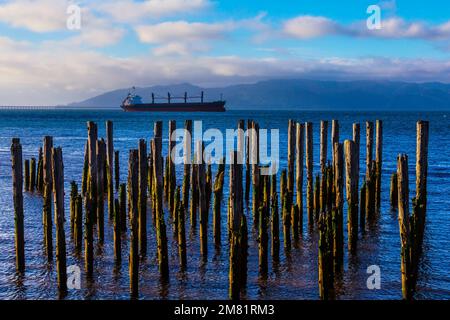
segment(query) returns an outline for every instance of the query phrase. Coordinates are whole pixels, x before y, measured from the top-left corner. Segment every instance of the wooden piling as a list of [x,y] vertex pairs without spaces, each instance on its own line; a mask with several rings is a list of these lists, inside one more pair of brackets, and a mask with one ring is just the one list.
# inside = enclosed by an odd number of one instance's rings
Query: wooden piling
[[390,185],[390,199],[391,209],[393,210],[397,210],[398,206],[398,190],[397,177],[397,173],[393,173],[391,176]]
[[119,188],[119,192],[120,220],[120,227],[122,232],[125,232],[127,229],[127,223],[126,204],[127,203],[126,196],[126,184],[124,183],[122,184],[121,184]]
[[369,180],[373,158],[373,141],[374,127],[374,123],[370,121],[367,121],[366,124],[366,181]]
[[259,251],[259,272],[262,278],[267,277],[268,269],[268,208],[262,204],[260,207],[260,211],[259,218],[260,216],[259,227],[258,245]]
[[106,147],[105,143],[103,139],[97,141],[97,201],[97,215],[96,213],[97,220],[97,224],[98,240],[101,245],[104,241],[104,178],[105,180],[104,172],[106,153]]
[[366,204],[365,202],[366,209],[365,207],[366,215],[366,220],[371,220],[375,217],[376,201],[376,164],[374,160],[372,160],[372,162],[368,169],[369,171],[368,176],[366,176]]
[[250,130],[252,126],[252,122],[251,120],[247,120],[247,131],[245,135],[245,156],[246,154],[245,161],[246,166],[245,177],[245,201],[248,205],[250,194],[251,171],[250,159],[251,157],[250,151],[251,153],[251,132]]
[[375,167],[375,206],[377,211],[379,211],[381,206],[381,188],[382,166],[382,153],[383,131],[382,120],[376,120],[376,149],[375,162],[376,160]]
[[90,205],[92,208],[93,219],[94,217],[96,220],[97,206],[97,190],[98,184],[97,175],[98,171],[97,158],[97,139],[98,135],[97,126],[94,122],[90,121],[87,123],[88,133],[88,159],[89,163],[88,178],[88,196],[90,199]]
[[288,195],[289,194],[285,193],[284,198],[282,202],[282,214],[283,224],[284,242],[284,246],[285,250],[289,251],[291,248],[291,232],[290,234],[291,226],[291,208],[289,205]]
[[192,120],[186,120],[184,127],[185,131],[184,144],[184,149],[185,153],[184,158],[184,173],[183,180],[182,197],[185,210],[187,210],[189,205],[190,183],[190,172],[191,168],[192,154],[191,150],[192,148]]
[[121,226],[121,220],[120,207],[119,200],[115,198],[114,213],[113,221],[114,233],[114,256],[116,263],[120,263],[121,261],[121,231],[122,233]]
[[114,169],[115,173],[114,175],[115,181],[115,186],[117,192],[119,190],[120,178],[120,174],[119,157],[119,151],[114,151]]
[[325,170],[325,168],[327,160],[327,146],[328,126],[328,121],[321,121],[320,124],[320,166],[322,174]]
[[130,220],[130,242],[129,263],[130,293],[132,298],[137,298],[139,293],[139,227],[138,223],[139,215],[139,161],[138,150],[130,150],[129,158],[130,176],[130,188],[129,192],[130,198],[130,210],[129,214]]
[[317,221],[320,211],[320,193],[321,193],[320,189],[321,179],[319,174],[317,174],[315,179],[314,188],[314,220]]
[[74,229],[73,233],[75,250],[78,254],[80,252],[82,248],[83,234],[83,224],[82,195],[78,194],[75,200],[75,208]]
[[113,158],[114,154],[113,135],[113,122],[108,120],[106,123],[106,163],[107,173],[106,178],[107,186],[108,202],[108,206],[109,218],[112,219],[114,218],[114,193],[113,170]]
[[416,193],[413,210],[414,232],[415,237],[414,242],[414,257],[418,258],[414,260],[413,263],[416,270],[419,262],[418,260],[421,254],[426,219],[427,197],[427,185],[428,163],[428,151],[429,129],[429,121],[418,121],[416,126],[417,130],[416,159]]
[[333,247],[334,251],[333,254],[334,268],[335,272],[339,272],[343,269],[344,247],[344,218],[343,213],[344,193],[343,186],[344,182],[343,173],[343,167],[344,163],[343,154],[343,145],[337,141],[336,141],[333,148],[334,174],[333,176],[334,180],[334,190],[335,196],[334,200],[333,221]]
[[63,165],[62,148],[52,148],[52,174],[53,184],[54,206],[54,211],[56,230],[56,263],[58,287],[61,295],[64,296],[67,292],[67,279],[66,256],[66,243],[64,225],[65,218],[64,217],[64,176]]
[[214,186],[214,193],[213,216],[213,232],[214,240],[216,248],[220,248],[221,242],[221,205],[223,196],[224,176],[224,168],[225,167],[221,166],[223,169],[219,169],[216,176]]
[[299,208],[297,204],[296,204],[292,206],[291,212],[292,232],[293,239],[295,243],[297,243],[299,239],[299,218],[300,220]]
[[276,184],[277,178],[276,180],[276,175],[273,175],[271,181],[272,181],[271,186],[271,211],[272,215],[271,224],[271,256],[274,261],[279,261],[279,249],[280,245],[279,230],[279,218],[278,201],[278,197]]
[[179,256],[180,268],[181,270],[185,270],[187,266],[186,240],[185,223],[185,212],[184,203],[181,201],[179,204],[177,211],[178,233],[178,242]]
[[[169,140],[168,159],[169,167],[168,196],[169,200],[168,202],[169,206],[169,210],[174,213],[174,194],[176,187],[176,170],[175,166],[174,159],[172,159],[172,151],[175,147],[176,143],[175,136],[174,134],[176,129],[176,120],[170,120],[168,130],[169,128]],[[175,216],[172,217],[175,219]]]
[[38,162],[37,169],[36,188],[38,192],[43,193],[43,154],[42,147],[39,148]]
[[358,180],[359,182],[360,164],[360,124],[358,123],[354,123],[352,127],[352,139],[355,143],[356,144],[357,156],[357,174]]
[[139,139],[138,160],[138,185],[139,189],[138,200],[139,204],[138,211],[138,226],[139,248],[141,256],[145,256],[147,252],[147,182],[148,176],[147,169],[148,171],[147,147],[145,139]]
[[334,277],[332,260],[332,244],[330,241],[331,238],[330,235],[332,231],[330,228],[331,215],[329,211],[328,212],[322,211],[318,219],[319,241],[318,267],[319,289],[319,295],[322,300],[328,300],[334,298]]
[[174,194],[173,205],[173,211],[172,215],[173,219],[174,237],[174,238],[177,243],[178,239],[178,212],[181,202],[180,195],[181,197],[181,191],[179,186],[177,186]]
[[197,150],[198,170],[197,181],[199,197],[199,208],[200,240],[200,252],[204,260],[207,258],[207,253],[208,245],[207,247],[208,233],[207,234],[208,226],[208,217],[206,193],[206,188],[205,184],[206,180],[205,164],[203,158],[203,146],[201,141],[197,141]]
[[[299,210],[299,216],[303,217],[303,176],[304,142],[304,124],[298,122],[296,125],[296,189],[297,195],[296,200]],[[302,221],[300,221],[300,225],[302,226]]]
[[86,195],[88,188],[89,167],[89,146],[88,139],[85,144],[84,153],[84,160],[83,165],[82,178],[81,191],[83,196],[87,196]]
[[334,149],[335,143],[339,143],[339,121],[337,120],[332,120],[331,137],[331,143],[332,159],[332,163],[334,163],[334,156],[335,154]]
[[21,273],[25,272],[24,227],[23,193],[23,178],[22,147],[18,138],[13,138],[11,148],[12,173],[13,193],[15,229],[15,242],[16,264],[16,270]]
[[252,201],[253,223],[254,227],[257,228],[259,220],[260,195],[260,179],[259,156],[259,128],[258,124],[254,122],[252,126],[251,148],[252,160],[251,158],[252,170]]
[[31,158],[30,165],[30,175],[29,180],[30,178],[29,185],[29,190],[30,192],[34,192],[35,191],[36,183],[36,160],[35,158]]
[[78,195],[78,187],[75,181],[72,181],[71,184],[70,203],[70,227],[72,237],[74,233],[75,224],[76,208],[76,203]]
[[360,206],[359,208],[360,212],[359,219],[361,233],[365,231],[366,219],[366,202],[367,186],[365,178],[364,177],[363,183],[360,190]]
[[24,162],[24,173],[25,187],[25,191],[30,191],[30,160],[26,159]]
[[198,165],[194,163],[195,164],[192,164],[191,182],[190,180],[192,195],[191,193],[190,214],[190,219],[191,229],[195,231],[197,219],[197,213],[199,197],[198,186],[197,181],[198,169]]
[[398,214],[400,234],[401,244],[401,262],[402,284],[402,291],[403,299],[411,300],[413,296],[414,285],[413,280],[412,242],[411,227],[409,219],[409,189],[408,166],[408,156],[403,154],[398,156],[397,163],[398,191]]
[[357,175],[357,150],[356,143],[351,140],[346,140],[344,143],[345,160],[346,176],[346,192],[348,207],[347,219],[348,237],[348,248],[351,253],[355,253],[357,248],[358,226],[358,180],[356,179]]
[[158,248],[158,263],[162,282],[167,282],[169,278],[168,253],[167,244],[166,228],[163,210],[163,178],[162,161],[160,140],[159,143],[156,135],[152,142],[153,167],[155,202],[156,210],[156,233]]
[[313,124],[310,122],[306,122],[305,127],[306,133],[305,131],[306,149],[306,160],[307,182],[307,206],[308,222],[311,226],[314,221],[314,202],[313,179]]
[[51,196],[52,192],[52,177],[51,166],[52,168],[51,159],[51,154],[53,146],[53,138],[49,136],[45,136],[43,143],[43,186],[44,190],[43,201],[43,211],[44,241],[45,249],[47,256],[47,261],[51,262],[53,255],[53,249],[52,214]]
[[290,119],[288,123],[288,147],[287,164],[288,168],[287,183],[287,188],[292,195],[294,191],[294,175],[295,157],[296,151],[295,153],[296,143],[296,128],[295,123],[294,121]]

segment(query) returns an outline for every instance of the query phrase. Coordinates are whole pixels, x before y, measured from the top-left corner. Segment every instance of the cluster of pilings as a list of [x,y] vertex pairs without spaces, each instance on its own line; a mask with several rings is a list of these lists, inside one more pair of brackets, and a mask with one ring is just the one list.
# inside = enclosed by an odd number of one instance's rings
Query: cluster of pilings
[[[287,168],[281,170],[278,189],[276,172],[267,173],[267,167],[259,163],[259,124],[252,120],[239,120],[237,128],[237,150],[230,153],[228,208],[226,214],[229,251],[229,298],[238,300],[245,291],[247,281],[248,239],[248,218],[244,211],[244,203],[251,204],[251,218],[258,237],[258,267],[261,278],[267,277],[269,253],[274,262],[279,261],[280,251],[280,228],[283,233],[283,247],[286,252],[296,248],[303,234],[303,210],[305,206],[308,225],[311,232],[318,231],[318,282],[320,299],[334,299],[335,277],[344,270],[344,202],[347,201],[347,246],[349,254],[356,255],[359,230],[364,233],[366,223],[375,220],[381,205],[382,145],[382,121],[376,120],[376,136],[374,148],[374,122],[366,122],[366,170],[360,189],[360,124],[354,123],[352,140],[339,141],[339,121],[332,120],[331,137],[331,159],[327,159],[328,121],[320,121],[320,170],[314,179],[313,161],[313,126],[311,122],[302,123],[292,120],[288,121]],[[177,180],[175,164],[170,151],[174,146],[173,134],[176,128],[176,121],[169,121],[169,151],[167,157],[162,154],[163,124],[160,120],[154,123],[153,137],[148,143],[143,139],[128,153],[128,174],[126,183],[121,183],[119,172],[119,151],[113,149],[113,122],[106,121],[106,140],[98,137],[97,123],[88,121],[81,189],[73,180],[70,195],[70,230],[75,249],[79,254],[84,251],[85,271],[88,278],[94,275],[94,238],[101,246],[104,241],[105,207],[114,229],[114,254],[117,264],[122,261],[122,234],[129,231],[129,275],[131,297],[136,298],[139,294],[139,259],[147,255],[147,240],[150,232],[154,231],[156,236],[157,261],[162,281],[169,282],[169,254],[166,222],[171,222],[174,228],[173,237],[177,244],[180,269],[187,270],[186,227],[188,219],[193,230],[199,222],[200,254],[205,261],[208,256],[209,215],[212,211],[212,232],[216,250],[222,247],[222,207],[226,170],[224,162],[220,163],[214,176],[211,163],[204,160],[204,146],[202,141],[196,141],[195,154],[191,157],[192,120],[185,120],[183,178]],[[48,262],[53,260],[53,228],[56,229],[56,262],[59,288],[62,296],[67,293],[66,278],[66,237],[64,231],[64,178],[62,149],[54,146],[52,137],[46,136],[40,149],[37,170],[35,158],[23,161],[20,140],[14,137],[11,145],[13,189],[15,215],[17,271],[25,272],[23,186],[25,181],[25,191],[42,193],[43,198],[43,236]],[[398,171],[391,176],[391,208],[399,210],[399,220],[402,248],[402,283],[404,299],[411,299],[415,288],[423,238],[426,210],[426,189],[428,146],[428,122],[418,121],[417,128],[416,196],[413,201],[413,215],[409,216],[407,155],[398,156]],[[151,212],[154,230],[147,230],[147,212]],[[306,170],[306,202],[304,202],[304,166]],[[52,219],[52,195],[54,219]]]

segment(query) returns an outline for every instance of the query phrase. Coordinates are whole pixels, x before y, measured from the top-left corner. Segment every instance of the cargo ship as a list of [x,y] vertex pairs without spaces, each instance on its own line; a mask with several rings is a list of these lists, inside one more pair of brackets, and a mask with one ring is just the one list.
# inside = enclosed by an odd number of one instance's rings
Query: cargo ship
[[[170,93],[164,98],[157,97],[152,92],[152,99],[151,103],[146,103],[142,101],[142,97],[131,92],[130,92],[121,104],[122,109],[127,112],[225,112],[225,101],[222,99],[218,101],[206,102],[204,100],[204,94],[202,91],[200,96],[196,97],[188,97],[186,92],[183,97],[172,97]],[[160,99],[167,100],[167,102],[155,102]],[[189,99],[195,99],[200,101],[189,101]]]

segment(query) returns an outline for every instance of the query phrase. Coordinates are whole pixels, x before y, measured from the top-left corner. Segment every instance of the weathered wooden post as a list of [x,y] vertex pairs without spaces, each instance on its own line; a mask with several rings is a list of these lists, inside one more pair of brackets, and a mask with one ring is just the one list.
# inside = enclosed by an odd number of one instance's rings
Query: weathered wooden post
[[127,230],[127,223],[126,204],[127,203],[126,196],[126,184],[124,183],[120,185],[119,190],[119,196],[120,216],[120,223],[121,231],[124,232]]
[[[298,206],[299,210],[299,215],[302,220],[303,214],[303,170],[304,148],[304,124],[298,122],[296,125],[296,187],[297,193],[296,202]],[[299,226],[301,233],[303,223],[301,220]]]
[[381,186],[382,164],[382,145],[383,137],[382,120],[376,120],[376,152],[375,159],[376,163],[375,168],[376,173],[375,174],[375,204],[376,210],[380,211],[379,210],[381,206]]
[[357,156],[357,174],[358,180],[359,182],[360,166],[360,124],[358,123],[354,123],[352,127],[352,139],[355,143],[356,144]]
[[413,208],[414,230],[415,235],[414,244],[414,257],[418,257],[413,262],[416,267],[419,262],[418,260],[421,254],[426,219],[427,197],[427,185],[428,163],[428,150],[429,128],[429,121],[418,121],[416,126],[417,130],[416,161],[416,195]]
[[294,189],[294,174],[295,158],[296,136],[296,128],[295,123],[294,121],[290,119],[288,123],[288,149],[287,164],[288,168],[287,183],[287,188],[291,196],[293,195]]
[[402,289],[403,299],[409,300],[412,299],[414,290],[413,275],[413,254],[412,249],[413,245],[412,240],[413,236],[409,219],[409,189],[408,166],[408,156],[403,154],[398,156],[397,163],[398,191],[398,214],[400,234],[401,244],[401,262],[402,284]]
[[331,239],[330,235],[332,231],[330,228],[331,215],[329,211],[328,212],[322,211],[319,216],[318,220],[319,240],[318,270],[319,276],[319,292],[321,300],[328,300],[334,298],[334,277],[332,259],[332,246]]
[[66,256],[66,243],[64,225],[65,218],[64,217],[64,176],[63,165],[62,148],[52,148],[52,176],[53,180],[54,210],[56,230],[56,259],[57,277],[58,287],[61,295],[64,296],[67,292],[67,279]]
[[250,130],[252,126],[252,120],[247,120],[247,131],[245,135],[245,154],[246,156],[245,161],[246,165],[245,180],[245,200],[248,205],[250,193],[251,169],[250,163],[251,153],[250,155],[251,149],[251,132]]
[[367,121],[366,124],[366,181],[369,180],[373,158],[373,141],[374,127],[374,123],[370,121]]
[[82,248],[83,234],[83,224],[82,195],[78,194],[75,200],[75,208],[74,229],[74,243],[75,249],[78,253],[80,252]]
[[398,190],[397,177],[397,173],[393,173],[391,176],[390,187],[390,200],[391,208],[392,210],[396,210],[398,207]]
[[180,198],[181,196],[181,190],[179,186],[177,186],[174,194],[173,205],[173,211],[171,214],[173,218],[174,240],[177,242],[178,240],[178,212],[181,202],[182,202]]
[[259,249],[259,273],[263,278],[267,277],[268,267],[268,232],[267,228],[268,220],[268,208],[262,204],[260,207],[260,211],[259,218],[260,216],[259,227],[259,235],[258,239]]
[[41,193],[43,192],[43,151],[41,146],[39,149],[38,162],[37,171],[36,186],[37,190]]
[[174,194],[176,186],[176,173],[174,159],[172,159],[172,151],[176,144],[175,136],[174,133],[176,129],[176,120],[169,120],[169,142],[168,157],[169,169],[168,194],[169,202],[168,200],[169,208],[170,212],[174,212]]
[[121,231],[122,233],[121,226],[121,222],[120,207],[119,200],[115,198],[114,213],[114,217],[113,221],[114,225],[114,256],[116,263],[120,263],[121,261]]
[[147,182],[148,177],[147,168],[148,164],[147,157],[147,147],[145,139],[139,139],[138,160],[138,181],[139,189],[138,200],[139,204],[138,211],[138,224],[139,248],[141,256],[145,256],[147,252]]
[[328,121],[321,121],[320,124],[320,165],[322,176],[324,172],[327,160],[327,146],[328,126]]
[[114,151],[114,168],[115,174],[114,173],[115,182],[115,186],[117,192],[119,190],[120,178],[120,172],[119,155],[119,151],[117,150],[118,151]]
[[180,266],[181,270],[185,270],[187,266],[186,240],[185,225],[185,212],[184,203],[182,202],[181,201],[177,211],[178,233],[178,244],[179,254]]
[[291,208],[289,205],[288,194],[286,193],[284,194],[284,198],[282,201],[282,216],[283,222],[284,242],[284,246],[285,250],[289,251],[291,248],[291,236],[290,232],[291,226]]
[[259,227],[258,226],[259,218],[260,194],[260,179],[259,156],[259,128],[258,124],[254,122],[252,126],[251,135],[252,133],[251,142],[251,148],[252,180],[252,199],[253,223],[255,228]]
[[24,173],[25,187],[25,191],[30,191],[30,160],[26,159],[24,162]]
[[357,248],[358,226],[358,189],[357,170],[357,150],[356,143],[351,140],[346,140],[344,143],[345,156],[346,178],[346,191],[348,207],[347,219],[348,235],[348,248],[351,253],[355,253]]
[[186,120],[184,128],[185,128],[184,146],[185,155],[184,153],[184,173],[183,180],[182,197],[185,210],[187,210],[189,204],[190,182],[190,176],[191,164],[192,154],[191,150],[192,146],[192,120]]
[[97,141],[97,215],[96,213],[97,219],[97,223],[98,239],[100,244],[103,244],[104,240],[104,178],[105,180],[104,172],[106,153],[106,147],[105,143],[103,139]]
[[279,249],[280,245],[279,230],[279,220],[278,199],[277,188],[276,184],[277,184],[276,174],[273,174],[271,181],[271,210],[272,214],[271,225],[271,254],[274,261],[279,261]]
[[108,204],[109,218],[113,219],[114,215],[114,193],[113,170],[113,156],[114,152],[113,137],[113,122],[108,120],[106,123],[106,141],[107,145],[106,150],[106,155],[107,177],[106,175],[107,183]]
[[98,135],[97,126],[94,122],[90,121],[87,123],[88,131],[88,159],[89,163],[88,178],[88,196],[90,199],[90,206],[92,206],[93,218],[96,218],[97,208],[97,194],[98,196],[97,188],[98,184],[97,175],[98,171],[97,156],[97,141]]
[[337,120],[332,120],[331,139],[331,143],[332,159],[332,163],[334,163],[334,156],[335,154],[334,149],[335,143],[339,143],[339,121]]
[[130,150],[129,160],[130,172],[130,188],[129,192],[130,198],[130,210],[129,214],[130,220],[130,242],[129,265],[130,289],[131,298],[137,298],[139,293],[139,237],[138,223],[139,213],[139,161],[138,150]]
[[206,180],[205,165],[203,158],[203,146],[202,141],[197,141],[197,151],[198,171],[197,181],[199,196],[199,201],[200,235],[200,251],[203,259],[207,259],[207,244],[208,236],[207,232],[208,226],[208,216],[206,200],[206,189],[205,184]]
[[195,231],[197,218],[198,201],[199,196],[197,180],[198,172],[198,165],[194,163],[191,167],[192,167],[191,179],[190,183],[192,192],[191,193],[190,214],[190,219],[191,229]]
[[292,206],[291,211],[292,232],[294,242],[297,243],[299,239],[299,221],[300,217],[299,212],[299,208],[297,204],[296,204]]
[[216,175],[214,186],[214,193],[213,216],[213,224],[214,240],[216,248],[220,248],[221,242],[221,205],[223,196],[224,176],[224,166],[220,166],[218,171]]
[[166,282],[169,278],[168,253],[167,244],[166,227],[164,219],[163,206],[163,173],[162,168],[161,145],[156,137],[152,141],[152,151],[154,167],[153,167],[155,201],[156,209],[156,234],[158,246],[158,257],[159,269],[162,281]]
[[34,192],[35,191],[36,183],[36,160],[35,158],[31,158],[30,165],[30,175],[29,180],[30,178],[29,185],[29,190],[30,192]]
[[16,264],[16,268],[18,272],[23,273],[25,270],[24,233],[24,221],[23,198],[23,178],[22,147],[18,138],[13,138],[11,148],[12,173],[13,191],[13,195],[15,218],[15,242]]
[[317,174],[315,179],[314,188],[314,220],[317,221],[320,211],[320,187],[321,181],[320,174]]
[[52,189],[51,154],[53,146],[53,138],[49,136],[45,136],[43,143],[43,184],[44,189],[43,204],[43,214],[44,236],[44,242],[48,261],[51,261],[53,256],[53,247],[52,224],[53,226],[52,217],[52,208],[51,201]]
[[372,162],[368,169],[369,169],[369,174],[366,178],[366,201],[365,206],[366,216],[367,220],[372,219],[373,219],[375,215],[375,211],[376,207],[375,208],[376,196],[376,164],[374,160],[372,160]]
[[333,247],[334,251],[333,255],[334,265],[334,271],[339,272],[343,269],[344,247],[344,237],[343,226],[344,222],[343,211],[344,195],[343,184],[344,180],[343,175],[343,166],[344,162],[343,157],[343,145],[338,142],[334,142],[333,152],[334,168],[334,185],[335,199],[333,214]]
[[86,196],[88,188],[89,168],[89,146],[88,139],[85,144],[84,153],[84,158],[82,175],[81,192],[83,196]]
[[314,213],[314,203],[313,180],[313,124],[310,122],[306,122],[305,126],[306,134],[305,132],[306,146],[306,160],[307,182],[307,201],[308,221],[311,226],[314,221],[313,215]]
[[78,195],[78,187],[75,181],[72,181],[71,184],[70,203],[70,229],[73,237],[75,225],[76,207],[76,203]]

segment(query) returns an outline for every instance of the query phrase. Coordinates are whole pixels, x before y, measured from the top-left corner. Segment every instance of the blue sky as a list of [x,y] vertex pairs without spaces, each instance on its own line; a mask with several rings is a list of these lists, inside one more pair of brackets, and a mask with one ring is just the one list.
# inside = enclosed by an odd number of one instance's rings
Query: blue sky
[[[0,0],[0,97],[4,104],[56,104],[82,100],[105,91],[125,87],[186,82],[207,86],[218,86],[276,78],[303,78],[349,80],[363,79],[450,82],[450,2],[446,0],[419,1],[393,0],[348,0],[344,1],[320,0],[271,1],[267,0],[216,1],[206,0],[82,0],[78,1],[58,0]],[[365,22],[370,15],[366,11],[371,4],[380,7],[380,29],[369,30]],[[80,8],[80,28],[68,29],[66,20],[79,18],[76,11],[67,12],[68,8]]]

